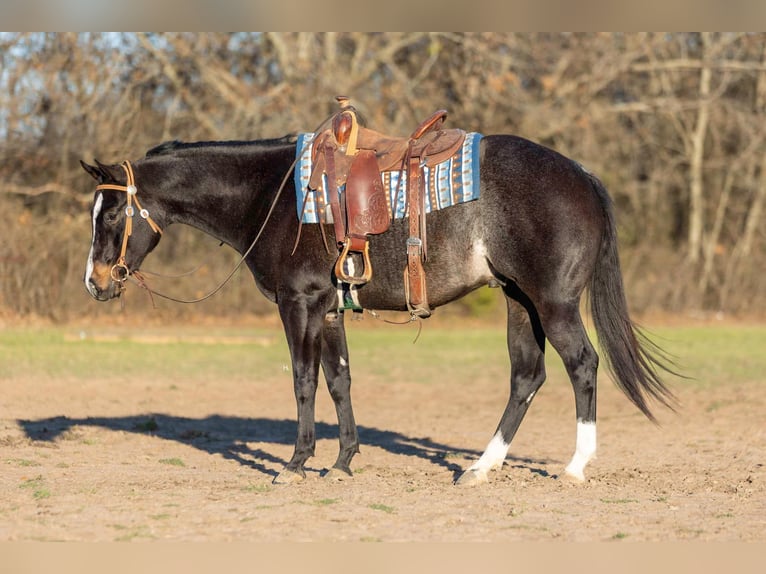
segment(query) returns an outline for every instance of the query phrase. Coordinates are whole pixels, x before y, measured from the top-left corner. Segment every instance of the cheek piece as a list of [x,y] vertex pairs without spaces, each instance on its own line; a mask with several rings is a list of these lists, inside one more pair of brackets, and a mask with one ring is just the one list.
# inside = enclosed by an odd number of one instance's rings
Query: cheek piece
[[121,165],[127,176],[127,181],[126,185],[109,184],[101,184],[96,186],[96,190],[100,190],[109,189],[127,192],[127,205],[125,209],[126,221],[119,258],[110,271],[110,276],[113,282],[117,283],[122,287],[131,272],[126,263],[125,257],[127,249],[128,240],[132,233],[133,227],[133,218],[135,214],[134,202],[139,214],[146,221],[155,233],[162,234],[162,230],[150,216],[148,210],[142,207],[137,196],[137,189],[134,178],[132,167],[129,161],[125,160]]

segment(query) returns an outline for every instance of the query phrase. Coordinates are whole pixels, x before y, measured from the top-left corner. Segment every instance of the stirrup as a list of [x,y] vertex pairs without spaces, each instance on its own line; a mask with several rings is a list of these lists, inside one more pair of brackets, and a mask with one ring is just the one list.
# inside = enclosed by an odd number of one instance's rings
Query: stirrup
[[369,255],[369,242],[365,240],[363,251],[360,252],[363,258],[364,266],[363,272],[361,276],[356,276],[350,275],[345,272],[345,263],[348,257],[350,250],[351,239],[347,237],[344,242],[342,251],[336,262],[334,271],[337,278],[343,282],[353,285],[361,285],[365,284],[371,280],[373,274],[372,267]]

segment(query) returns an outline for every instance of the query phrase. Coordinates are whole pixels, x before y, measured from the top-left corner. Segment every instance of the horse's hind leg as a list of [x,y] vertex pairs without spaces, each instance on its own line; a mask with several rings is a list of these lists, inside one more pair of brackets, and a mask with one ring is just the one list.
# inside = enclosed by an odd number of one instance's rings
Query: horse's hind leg
[[585,480],[584,468],[596,453],[596,399],[598,356],[591,343],[584,328],[577,302],[566,304],[558,304],[541,307],[541,319],[549,341],[561,356],[574,389],[577,421],[577,429],[575,453],[565,470],[566,474],[579,481]]
[[510,444],[522,421],[534,396],[545,380],[544,352],[545,338],[536,311],[524,294],[519,291],[515,284],[509,283],[505,289],[508,308],[508,348],[511,364],[510,397],[496,432],[481,457],[457,479],[457,485],[472,485],[487,481],[488,470],[502,466],[508,451]]
[[322,340],[322,348],[321,363],[330,394],[335,404],[339,427],[339,440],[340,446],[338,458],[333,467],[325,477],[329,478],[340,479],[351,476],[350,463],[354,455],[359,452],[359,440],[352,407],[350,392],[351,379],[349,365],[349,357],[343,320],[343,316],[338,313],[330,313],[325,318]]

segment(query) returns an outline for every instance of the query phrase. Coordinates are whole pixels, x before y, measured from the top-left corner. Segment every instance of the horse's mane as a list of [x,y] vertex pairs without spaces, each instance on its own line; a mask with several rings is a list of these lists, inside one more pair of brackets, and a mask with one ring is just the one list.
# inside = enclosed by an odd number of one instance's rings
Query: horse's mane
[[213,147],[214,148],[228,147],[232,148],[257,147],[276,147],[297,143],[297,136],[290,134],[278,138],[254,140],[207,141],[193,142],[185,142],[177,140],[167,141],[152,148],[146,153],[146,157],[151,157],[170,154],[175,152],[187,150],[195,150]]

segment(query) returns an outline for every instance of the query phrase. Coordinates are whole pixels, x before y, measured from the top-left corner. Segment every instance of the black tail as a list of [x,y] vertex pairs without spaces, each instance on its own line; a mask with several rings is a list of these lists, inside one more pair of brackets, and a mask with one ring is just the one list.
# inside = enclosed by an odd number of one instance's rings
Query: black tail
[[616,383],[634,405],[640,409],[650,420],[657,422],[647,403],[647,394],[672,410],[677,401],[671,392],[661,380],[658,370],[676,374],[668,365],[672,363],[664,352],[638,329],[629,317],[618,253],[616,228],[611,200],[604,186],[596,177],[589,174],[603,207],[606,220],[605,230],[602,239],[599,256],[590,286],[590,306],[600,346],[604,351],[606,364]]

